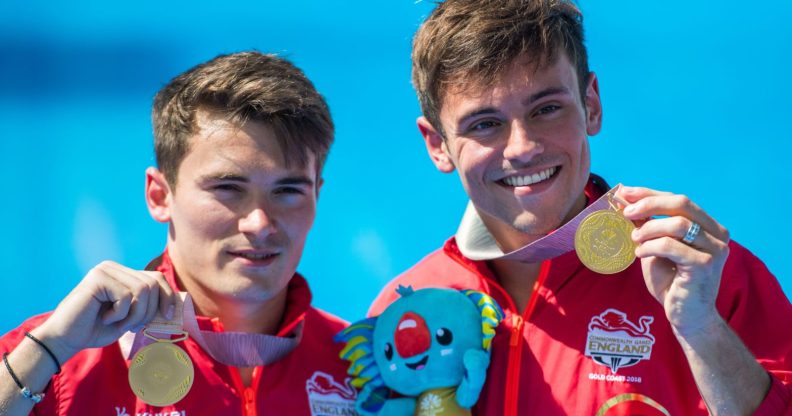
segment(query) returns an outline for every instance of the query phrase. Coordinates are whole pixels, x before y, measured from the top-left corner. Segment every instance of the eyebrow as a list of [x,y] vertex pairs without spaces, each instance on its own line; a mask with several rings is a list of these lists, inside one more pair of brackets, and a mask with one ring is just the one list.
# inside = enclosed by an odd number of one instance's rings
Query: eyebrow
[[568,88],[561,86],[563,87],[550,87],[544,90],[538,92],[530,96],[527,100],[523,102],[524,105],[528,105],[545,97],[558,94],[570,94]]
[[285,177],[278,180],[275,183],[280,186],[287,185],[298,185],[313,186],[314,184],[313,180],[306,176],[288,176],[290,177]]
[[200,178],[200,182],[217,181],[232,181],[241,182],[245,183],[250,181],[248,178],[240,175],[228,173],[219,173],[217,174],[211,174],[205,175]]
[[[244,183],[249,183],[250,181],[249,177],[231,173],[221,173],[219,174],[212,174],[201,177],[201,182],[222,181],[228,181]],[[295,175],[293,176],[286,176],[275,181],[275,185],[279,186],[290,185],[299,185],[314,186],[314,181],[307,176],[301,175]]]

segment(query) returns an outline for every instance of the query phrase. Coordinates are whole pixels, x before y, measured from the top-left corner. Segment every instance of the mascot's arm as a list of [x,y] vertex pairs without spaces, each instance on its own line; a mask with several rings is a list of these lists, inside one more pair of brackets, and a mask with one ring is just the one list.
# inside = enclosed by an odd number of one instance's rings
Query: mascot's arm
[[487,368],[490,360],[489,353],[482,350],[475,350],[471,349],[466,351],[463,357],[463,361],[465,369],[465,377],[457,389],[456,394],[457,403],[462,407],[467,409],[473,406],[478,399],[480,393],[485,381]]
[[387,400],[384,406],[378,416],[409,416],[414,415],[416,406],[416,399],[412,397],[404,397],[402,398],[396,398]]
[[415,397],[387,398],[391,392],[386,388],[378,388],[368,384],[359,391],[356,403],[356,410],[360,416],[411,416],[415,413],[416,401]]

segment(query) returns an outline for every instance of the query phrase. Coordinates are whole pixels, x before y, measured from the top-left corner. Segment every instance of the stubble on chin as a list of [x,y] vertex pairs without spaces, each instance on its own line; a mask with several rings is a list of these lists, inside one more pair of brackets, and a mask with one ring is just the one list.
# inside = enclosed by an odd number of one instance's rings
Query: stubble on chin
[[534,239],[540,238],[559,228],[561,220],[560,215],[553,214],[540,217],[532,213],[524,212],[516,217],[511,224],[512,228],[521,233]]

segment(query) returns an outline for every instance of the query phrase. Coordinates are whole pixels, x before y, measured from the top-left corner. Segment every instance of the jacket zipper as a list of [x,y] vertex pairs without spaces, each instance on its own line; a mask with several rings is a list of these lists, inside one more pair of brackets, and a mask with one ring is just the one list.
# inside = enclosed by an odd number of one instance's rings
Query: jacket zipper
[[522,332],[525,319],[516,313],[512,315],[512,327],[509,347],[509,351],[507,369],[507,377],[506,392],[504,406],[504,415],[517,415],[517,410],[521,361],[523,342]]
[[527,306],[521,317],[518,313],[516,306],[511,298],[499,284],[494,285],[503,293],[508,301],[510,309],[514,312],[512,316],[512,325],[507,366],[507,381],[504,404],[504,416],[518,416],[518,407],[521,367],[522,350],[525,343],[525,338],[523,335],[524,324],[528,321],[535,307],[539,296],[538,289],[543,286],[546,279],[549,273],[550,260],[545,260],[541,265],[539,274],[533,288],[532,293]]
[[255,394],[254,390],[250,387],[246,387],[243,394],[244,398],[244,410],[243,414],[246,416],[255,416],[256,412],[255,403]]
[[256,393],[258,389],[262,373],[263,367],[255,367],[252,376],[252,381],[250,386],[245,386],[243,383],[238,369],[231,367],[231,377],[242,402],[242,416],[257,416],[256,403]]

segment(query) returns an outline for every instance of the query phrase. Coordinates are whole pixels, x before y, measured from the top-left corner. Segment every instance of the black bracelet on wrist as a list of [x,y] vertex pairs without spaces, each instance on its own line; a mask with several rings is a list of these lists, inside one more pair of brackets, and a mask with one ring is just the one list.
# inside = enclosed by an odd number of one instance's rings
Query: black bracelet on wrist
[[32,393],[30,389],[23,385],[15,373],[12,369],[9,363],[7,358],[9,354],[8,352],[3,352],[3,361],[9,373],[14,381],[20,389],[22,395],[37,404],[43,400],[45,395],[44,391],[48,389],[52,381],[51,378],[41,393]]
[[33,341],[43,348],[52,359],[57,367],[57,371],[53,374],[60,374],[61,370],[61,366],[58,360],[52,351],[41,341],[36,338],[31,334],[29,332],[25,332],[24,335]]

